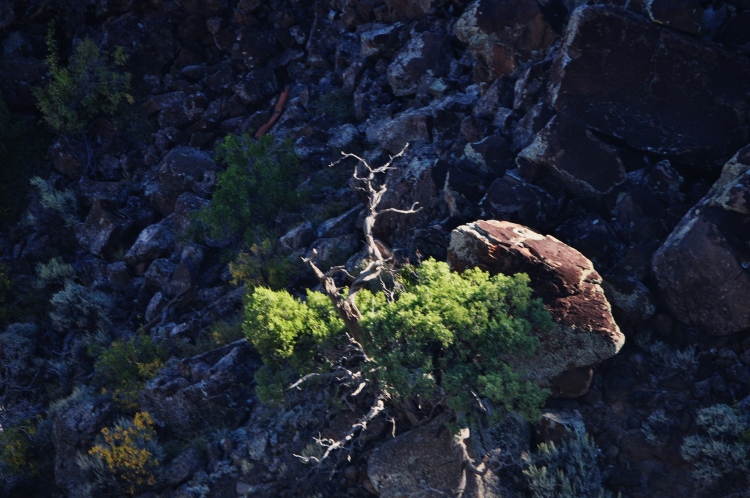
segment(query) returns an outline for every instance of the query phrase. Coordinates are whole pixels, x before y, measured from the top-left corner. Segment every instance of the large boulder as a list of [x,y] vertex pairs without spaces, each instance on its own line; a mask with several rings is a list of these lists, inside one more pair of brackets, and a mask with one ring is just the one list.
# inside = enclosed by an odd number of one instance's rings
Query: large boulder
[[532,380],[543,387],[551,387],[553,397],[578,397],[588,390],[592,372],[591,367],[616,354],[624,343],[624,336],[612,317],[610,306],[601,287],[601,278],[590,261],[579,252],[553,237],[538,234],[523,226],[507,221],[479,221],[461,226],[453,231],[448,254],[448,262],[457,271],[477,267],[492,274],[512,274],[523,272],[529,275],[532,289],[542,300],[555,321],[555,330],[539,337],[540,345],[535,356],[530,359],[516,360],[516,367],[527,373]]
[[720,336],[727,335],[750,328],[750,268],[750,252],[747,227],[750,217],[750,147],[744,147],[724,166],[721,176],[704,198],[688,212],[654,255],[652,262],[652,269],[663,300],[673,315],[682,323],[694,325],[711,334]]
[[174,248],[175,242],[174,224],[172,217],[168,217],[158,223],[148,226],[141,232],[136,240],[124,257],[125,262],[132,266],[144,262],[148,262],[158,258],[170,255]]
[[199,195],[205,194],[216,180],[216,172],[219,168],[205,151],[186,146],[179,146],[169,152],[164,158],[158,167],[156,175],[158,182],[157,187],[152,191],[147,187],[147,194],[153,206],[165,216],[173,213],[176,199],[183,193],[191,191]]
[[100,257],[108,256],[110,252],[116,248],[122,234],[127,229],[129,224],[106,207],[106,202],[97,201],[94,202],[84,223],[76,228],[76,236],[80,245],[89,252]]
[[750,103],[747,98],[750,87],[750,61],[724,51],[717,46],[676,33],[644,18],[614,7],[597,5],[579,7],[571,15],[552,69],[549,88],[550,104],[558,111],[567,108],[581,117],[588,127],[639,150],[668,155],[702,168],[710,168],[716,160],[723,161],[747,141],[750,130],[747,120]]
[[428,424],[410,431],[375,448],[368,459],[368,477],[381,498],[395,498],[412,494],[424,489],[426,485],[439,490],[453,490],[458,488],[462,475],[462,460],[452,451],[450,431],[442,427],[448,419],[444,414]]
[[583,123],[567,112],[562,112],[551,119],[544,129],[537,134],[533,142],[518,154],[517,163],[523,176],[530,181],[536,180],[543,175],[551,175],[555,183],[559,183],[572,194],[582,197],[589,197],[607,194],[626,179],[624,166],[621,159],[612,148],[593,134]]

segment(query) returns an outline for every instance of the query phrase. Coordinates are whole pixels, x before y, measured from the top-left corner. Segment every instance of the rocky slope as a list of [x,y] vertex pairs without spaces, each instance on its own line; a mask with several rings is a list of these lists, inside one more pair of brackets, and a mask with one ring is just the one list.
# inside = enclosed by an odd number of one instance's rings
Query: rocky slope
[[[164,363],[133,401],[153,418],[156,437],[166,449],[157,478],[140,496],[440,496],[464,489],[463,496],[529,496],[521,459],[540,443],[590,434],[600,451],[594,467],[605,488],[624,497],[740,496],[747,489],[750,457],[745,433],[720,480],[711,482],[679,451],[689,437],[703,434],[698,411],[717,404],[733,405],[740,420],[750,418],[750,242],[747,177],[750,170],[750,5],[747,1],[399,0],[11,0],[0,3],[0,89],[11,119],[47,141],[40,160],[22,171],[15,215],[3,218],[0,233],[0,292],[0,423],[8,449],[17,433],[27,464],[18,466],[1,450],[0,481],[7,496],[82,496],[98,473],[75,462],[125,410],[111,391],[102,395],[93,366],[103,345],[145,335],[166,347]],[[374,229],[381,244],[401,261],[448,260],[456,271],[477,265],[490,272],[526,272],[558,325],[536,357],[518,366],[554,394],[537,425],[510,418],[500,429],[467,435],[470,456],[488,471],[469,474],[441,426],[447,416],[389,407],[360,435],[350,453],[320,469],[310,465],[317,450],[312,438],[337,440],[369,409],[373,395],[350,386],[320,386],[301,391],[294,404],[277,410],[260,404],[254,394],[258,352],[235,334],[211,343],[219,322],[236,331],[245,291],[234,282],[227,261],[248,246],[238,237],[196,236],[196,213],[211,201],[223,166],[213,151],[226,135],[258,131],[278,111],[271,134],[290,141],[300,161],[299,185],[309,194],[302,209],[283,209],[269,223],[270,250],[255,249],[261,266],[315,256],[320,268],[346,263],[351,270],[362,258],[362,199],[349,187],[350,163],[327,166],[349,150],[378,165],[411,144],[389,173],[381,209],[422,207],[416,214],[383,213]],[[84,133],[55,134],[41,122],[32,90],[49,79],[45,34],[52,19],[64,58],[76,41],[90,36],[106,53],[124,47],[135,104],[94,120]],[[282,285],[298,293],[318,282],[301,267],[285,273]],[[64,267],[43,283],[40,268],[54,258]],[[28,188],[33,174],[43,176],[46,187]],[[9,136],[0,125],[0,150],[7,150]]]

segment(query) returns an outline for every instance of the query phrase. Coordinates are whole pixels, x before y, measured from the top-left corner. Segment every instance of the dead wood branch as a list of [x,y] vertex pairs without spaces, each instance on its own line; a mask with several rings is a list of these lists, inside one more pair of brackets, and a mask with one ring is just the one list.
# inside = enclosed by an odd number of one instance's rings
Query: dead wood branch
[[352,442],[357,434],[366,430],[368,423],[372,421],[375,417],[383,411],[385,407],[383,398],[379,396],[371,407],[367,414],[354,424],[344,437],[336,441],[317,439],[316,441],[327,449],[319,461],[322,462],[329,456],[332,451],[343,448]]
[[350,286],[348,295],[344,297],[332,278],[336,272],[343,272],[350,276],[342,266],[335,267],[324,273],[316,266],[312,258],[303,258],[304,263],[312,270],[343,321],[354,340],[361,345],[363,341],[360,322],[362,316],[355,303],[355,296],[360,290],[373,281],[378,281],[392,258],[392,254],[386,254],[379,242],[374,238],[373,231],[378,215],[388,212],[392,213],[409,214],[419,211],[416,201],[409,209],[390,208],[379,210],[379,205],[388,189],[387,184],[379,184],[376,178],[377,174],[383,174],[393,168],[393,162],[404,154],[408,147],[408,142],[399,153],[390,157],[389,161],[377,168],[371,167],[365,159],[355,154],[342,152],[342,158],[330,165],[332,166],[347,158],[353,158],[357,160],[353,175],[354,180],[361,184],[357,188],[365,192],[368,198],[363,229],[369,262],[365,268]]
[[289,87],[286,87],[281,93],[277,102],[275,106],[274,111],[271,117],[268,122],[261,126],[255,134],[253,138],[258,139],[265,135],[273,126],[277,122],[281,115],[288,99],[289,91]]

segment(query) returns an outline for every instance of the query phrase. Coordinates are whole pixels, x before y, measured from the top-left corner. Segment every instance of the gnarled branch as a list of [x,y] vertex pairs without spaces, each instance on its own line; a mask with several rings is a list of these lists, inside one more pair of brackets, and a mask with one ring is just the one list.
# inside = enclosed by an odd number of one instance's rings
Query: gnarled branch
[[361,329],[359,322],[362,316],[355,303],[355,296],[363,288],[370,283],[379,279],[388,262],[392,260],[392,254],[384,254],[385,250],[374,237],[373,231],[378,215],[388,212],[403,214],[411,214],[420,210],[416,202],[408,209],[387,208],[382,210],[377,209],[388,188],[385,183],[378,185],[376,178],[377,174],[384,173],[393,168],[393,161],[404,154],[408,147],[408,142],[399,153],[390,157],[389,161],[377,168],[371,167],[365,159],[355,154],[342,152],[342,158],[330,165],[330,167],[347,158],[354,158],[358,161],[352,177],[363,184],[359,189],[367,193],[368,197],[366,209],[367,213],[364,222],[363,230],[368,254],[370,261],[365,268],[350,286],[348,295],[344,297],[332,278],[335,273],[342,272],[349,273],[340,266],[335,267],[324,273],[317,267],[312,258],[303,258],[303,262],[311,269],[322,286],[325,294],[329,297],[337,312],[344,322],[353,339],[361,345],[363,341]]

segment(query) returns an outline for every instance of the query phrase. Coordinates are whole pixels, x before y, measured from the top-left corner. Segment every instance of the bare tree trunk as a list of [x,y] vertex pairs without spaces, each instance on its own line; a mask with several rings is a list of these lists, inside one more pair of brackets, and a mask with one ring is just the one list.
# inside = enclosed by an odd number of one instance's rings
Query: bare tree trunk
[[[385,258],[373,235],[373,229],[378,216],[383,213],[390,212],[408,214],[418,212],[415,202],[409,210],[403,210],[392,208],[379,211],[378,206],[387,190],[387,185],[377,185],[375,178],[378,173],[385,173],[392,168],[393,161],[404,154],[408,146],[407,143],[399,153],[391,157],[387,163],[377,168],[373,168],[362,158],[354,154],[342,152],[343,157],[331,166],[349,157],[353,157],[358,161],[352,177],[363,184],[359,189],[368,195],[367,210],[363,228],[368,255],[370,261],[367,266],[355,280],[342,266],[335,267],[324,273],[317,267],[311,258],[302,258],[316,276],[340,317],[344,322],[353,339],[362,346],[363,340],[360,322],[362,316],[355,303],[356,294],[372,281],[379,279],[391,257]],[[349,289],[349,294],[345,298],[332,278],[338,272],[344,273],[354,280]],[[360,168],[364,168],[364,175],[359,177]]]

